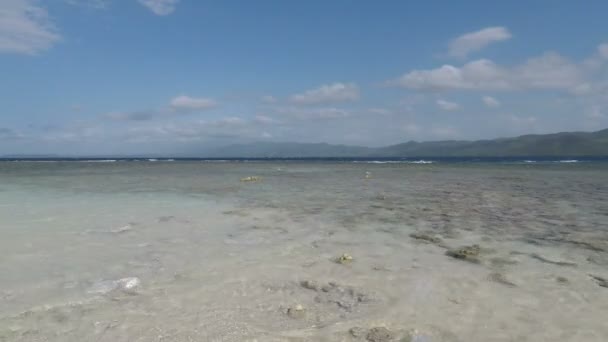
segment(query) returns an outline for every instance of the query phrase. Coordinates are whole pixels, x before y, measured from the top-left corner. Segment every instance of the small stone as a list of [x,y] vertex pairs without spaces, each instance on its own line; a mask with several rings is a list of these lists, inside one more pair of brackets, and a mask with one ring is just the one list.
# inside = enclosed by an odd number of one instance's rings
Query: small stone
[[561,284],[565,284],[569,283],[569,281],[566,277],[558,276],[557,278],[556,276],[556,281]]
[[360,327],[354,327],[350,329],[349,332],[353,337],[358,338],[364,337],[366,334],[366,330]]
[[470,246],[466,246],[456,249],[448,250],[445,254],[454,258],[468,261],[477,263],[480,261],[476,258],[479,256],[481,249],[479,245],[474,245]]
[[439,244],[442,243],[442,239],[438,237],[432,236],[428,234],[420,233],[413,233],[409,235],[409,236],[414,239],[424,242],[435,244]]
[[305,317],[306,313],[306,311],[303,306],[298,304],[299,305],[293,306],[295,307],[290,307],[287,311],[288,316],[295,319],[301,319]]
[[350,255],[346,253],[344,253],[337,259],[337,263],[343,264],[347,264],[352,262],[353,261],[353,257]]
[[320,285],[317,282],[309,280],[305,280],[300,283],[300,284],[302,287],[310,290],[318,291],[320,289]]
[[374,342],[388,342],[394,339],[394,335],[391,331],[384,327],[375,327],[370,329],[366,337],[367,341]]

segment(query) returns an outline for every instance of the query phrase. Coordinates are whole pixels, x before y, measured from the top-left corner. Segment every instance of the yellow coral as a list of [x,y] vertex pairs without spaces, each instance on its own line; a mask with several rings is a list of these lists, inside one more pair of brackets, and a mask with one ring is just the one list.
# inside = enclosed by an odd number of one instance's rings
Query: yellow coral
[[250,177],[245,177],[240,179],[241,182],[256,182],[261,181],[262,178],[257,176],[248,176]]

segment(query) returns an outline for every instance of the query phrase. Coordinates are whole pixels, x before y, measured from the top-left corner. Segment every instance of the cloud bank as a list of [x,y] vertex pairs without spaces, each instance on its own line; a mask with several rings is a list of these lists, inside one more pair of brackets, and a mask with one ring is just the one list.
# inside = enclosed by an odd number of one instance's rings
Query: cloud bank
[[10,53],[34,55],[48,49],[61,40],[61,36],[50,19],[46,10],[38,5],[36,1],[30,0],[2,0],[0,3],[0,53]]

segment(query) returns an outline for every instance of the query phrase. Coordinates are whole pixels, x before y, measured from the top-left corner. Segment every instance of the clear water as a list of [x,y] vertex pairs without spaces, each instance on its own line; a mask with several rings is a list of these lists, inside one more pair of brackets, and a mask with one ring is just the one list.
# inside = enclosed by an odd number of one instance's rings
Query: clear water
[[[418,341],[608,341],[608,290],[598,278],[608,278],[608,164],[599,162],[571,163],[438,163],[433,164],[324,162],[227,162],[179,161],[171,162],[0,162],[0,341],[359,341],[350,328],[388,327],[397,336],[409,336]],[[446,255],[446,250],[478,244],[482,250],[473,263]],[[431,244],[411,237],[414,232],[442,239]],[[335,261],[343,252],[353,256],[353,261],[344,265]],[[306,314],[295,318],[286,313],[299,304]],[[262,176],[261,182],[239,182],[246,176]],[[125,278],[139,280],[134,288],[124,288]],[[302,280],[317,283],[319,288],[302,286]]]

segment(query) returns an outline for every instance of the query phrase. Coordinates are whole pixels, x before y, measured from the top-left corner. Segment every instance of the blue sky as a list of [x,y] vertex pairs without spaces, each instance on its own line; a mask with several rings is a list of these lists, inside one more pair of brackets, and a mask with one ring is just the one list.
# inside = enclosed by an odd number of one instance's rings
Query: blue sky
[[145,153],[192,153],[214,146],[253,141],[323,142],[377,146],[413,140],[475,139],[570,130],[594,131],[608,127],[608,3],[604,1],[503,1],[293,1],[271,0],[248,1],[224,0],[1,0],[0,11],[0,154],[21,153],[102,154]]

